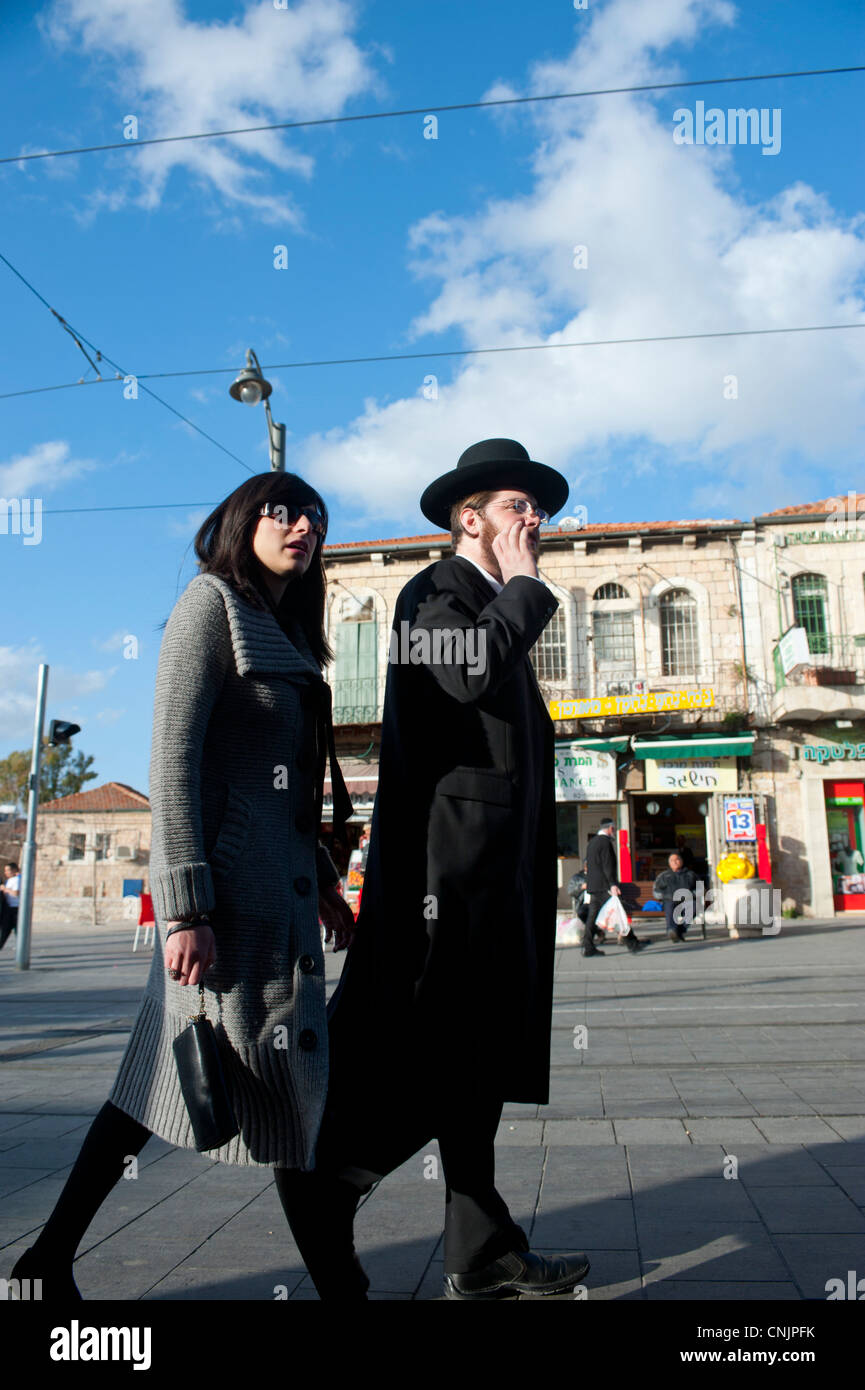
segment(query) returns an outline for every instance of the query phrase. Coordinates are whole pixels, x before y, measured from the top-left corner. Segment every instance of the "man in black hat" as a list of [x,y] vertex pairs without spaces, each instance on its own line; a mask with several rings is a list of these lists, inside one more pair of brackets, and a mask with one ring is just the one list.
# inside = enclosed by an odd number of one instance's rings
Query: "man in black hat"
[[382,724],[378,789],[358,928],[330,1009],[331,1070],[327,1105],[313,1174],[289,1174],[280,1186],[296,1241],[322,1298],[363,1298],[368,1284],[353,1253],[352,1218],[361,1194],[431,1141],[438,1138],[446,1187],[444,1266],[447,1298],[488,1299],[571,1291],[589,1269],[585,1255],[534,1255],[495,1187],[494,1141],[504,1102],[545,1103],[548,1099],[552,983],[557,895],[553,731],[528,655],[558,606],[537,569],[540,525],[568,499],[567,481],[510,439],[475,444],[422,494],[421,510],[432,523],[451,530],[455,554],[422,570],[404,587],[396,604]]

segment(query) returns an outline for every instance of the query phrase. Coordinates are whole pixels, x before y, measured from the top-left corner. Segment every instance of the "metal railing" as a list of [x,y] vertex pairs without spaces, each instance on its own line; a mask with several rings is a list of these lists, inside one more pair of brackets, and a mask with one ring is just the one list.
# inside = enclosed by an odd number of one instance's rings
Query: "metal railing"
[[775,664],[776,690],[791,685],[841,685],[865,683],[865,634],[836,636],[828,634],[811,634],[809,638],[809,655],[806,663],[785,675],[776,648],[773,654]]
[[333,681],[332,685],[333,697],[333,725],[360,724],[378,722],[381,718],[380,682],[377,677],[368,677]]

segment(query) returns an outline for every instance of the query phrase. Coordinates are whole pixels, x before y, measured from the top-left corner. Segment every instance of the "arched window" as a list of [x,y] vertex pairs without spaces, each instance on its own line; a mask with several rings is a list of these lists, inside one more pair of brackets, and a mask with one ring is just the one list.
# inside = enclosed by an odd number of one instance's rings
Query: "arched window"
[[806,573],[794,576],[792,580],[792,588],[795,625],[804,628],[807,634],[810,653],[826,653],[829,649],[829,641],[827,615],[827,582],[825,576],[815,573]]
[[597,665],[614,663],[632,673],[634,665],[634,617],[632,609],[622,609],[621,601],[628,601],[630,597],[624,587],[615,582],[608,582],[598,586],[593,595],[593,603],[616,603],[617,607],[606,610],[595,607],[592,612],[592,634],[594,659]]
[[567,680],[567,662],[566,617],[564,606],[560,606],[543,631],[530,653],[539,682],[561,682]]
[[698,669],[697,618],[697,606],[695,598],[685,589],[670,589],[661,596],[659,605],[660,613],[662,674],[666,676],[695,675]]

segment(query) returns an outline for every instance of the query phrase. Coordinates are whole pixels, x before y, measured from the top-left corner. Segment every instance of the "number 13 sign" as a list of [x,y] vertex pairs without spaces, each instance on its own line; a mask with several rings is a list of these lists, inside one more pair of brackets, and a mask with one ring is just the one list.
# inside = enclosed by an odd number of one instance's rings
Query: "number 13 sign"
[[724,797],[725,825],[725,837],[727,842],[743,842],[756,840],[756,822],[754,797]]

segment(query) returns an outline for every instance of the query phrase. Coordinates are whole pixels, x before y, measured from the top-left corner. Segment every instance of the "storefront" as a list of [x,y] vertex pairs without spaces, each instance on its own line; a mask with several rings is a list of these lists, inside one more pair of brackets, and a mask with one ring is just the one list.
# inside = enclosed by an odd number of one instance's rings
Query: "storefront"
[[616,738],[588,738],[557,742],[555,748],[555,785],[557,825],[559,906],[568,907],[567,884],[572,874],[582,868],[589,839],[598,831],[602,819],[610,817],[617,821],[617,755],[628,749],[629,739],[625,736]]
[[628,779],[627,792],[630,829],[631,874],[643,902],[651,899],[654,880],[668,865],[669,854],[677,851],[702,881],[710,885],[712,872],[733,841],[752,848],[757,864],[757,814],[751,799],[751,822],[742,819],[738,825],[747,832],[752,829],[753,840],[744,838],[730,812],[730,803],[741,801],[738,757],[750,756],[756,736],[751,733],[728,737],[703,735],[674,739],[633,738],[634,767]]
[[824,784],[827,835],[833,884],[833,900],[836,910],[865,911],[865,825],[863,821],[865,798],[865,782],[826,780]]

